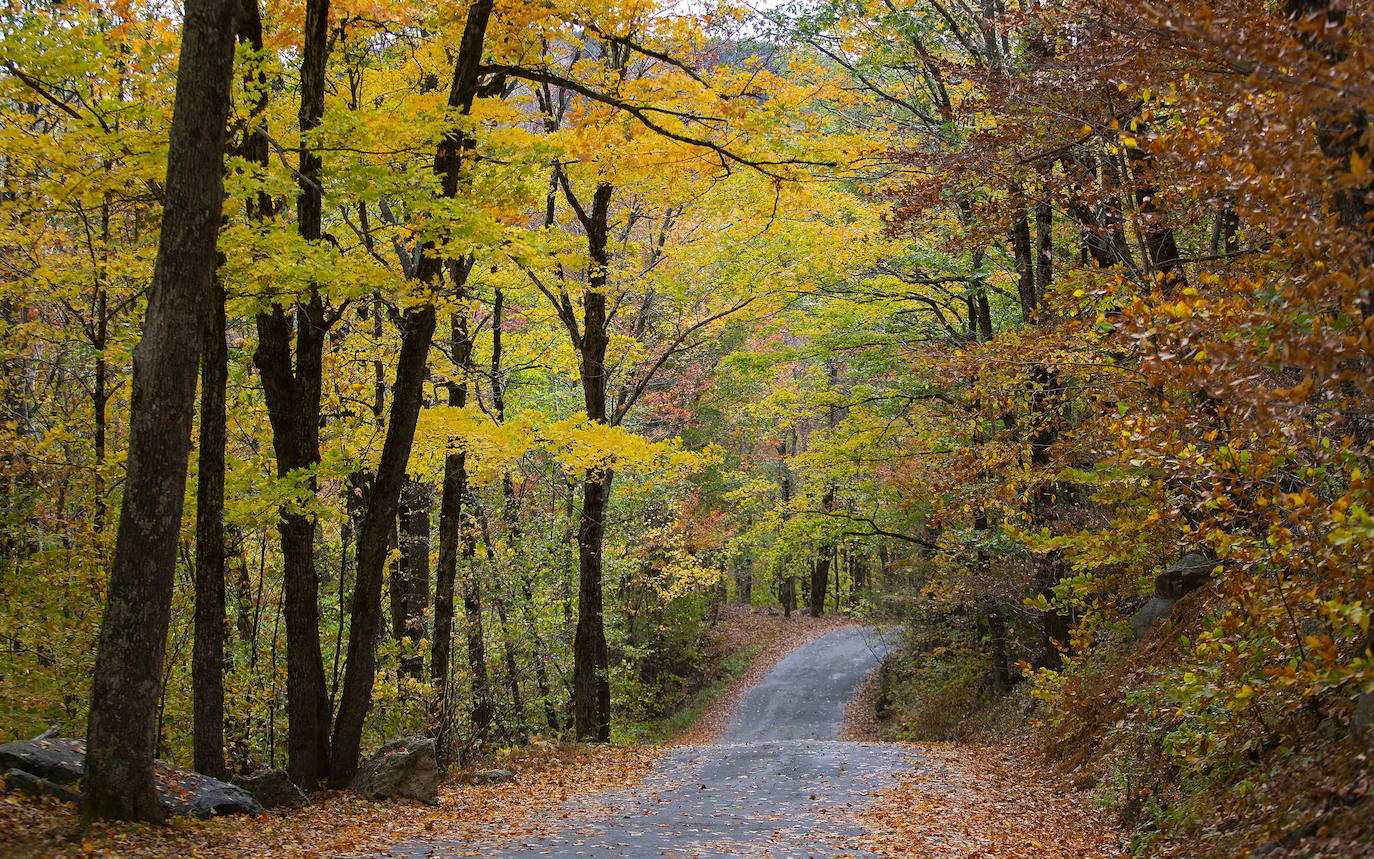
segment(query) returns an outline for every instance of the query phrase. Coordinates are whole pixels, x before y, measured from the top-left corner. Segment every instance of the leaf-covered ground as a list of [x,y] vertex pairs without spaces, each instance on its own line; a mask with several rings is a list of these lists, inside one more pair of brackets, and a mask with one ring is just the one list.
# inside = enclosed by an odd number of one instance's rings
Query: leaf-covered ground
[[929,765],[899,774],[894,785],[886,789],[860,817],[870,834],[870,847],[886,857],[930,857],[936,859],[1103,859],[1125,856],[1121,835],[1104,813],[1092,807],[1084,794],[1067,791],[1028,758],[1017,753],[1012,745],[922,744],[914,747]]
[[179,819],[167,827],[126,824],[98,824],[80,829],[75,806],[50,800],[37,801],[13,792],[0,793],[0,855],[7,857],[166,857],[170,859],[336,856],[383,849],[399,841],[441,833],[457,838],[522,837],[571,815],[562,805],[570,799],[603,793],[640,779],[658,753],[649,748],[566,746],[536,748],[507,763],[519,773],[514,783],[490,786],[450,784],[441,789],[439,807],[404,801],[373,802],[348,793],[331,793],[311,807],[284,814],[223,818],[207,821]]
[[[607,816],[602,797],[633,792],[661,754],[656,748],[538,744],[501,763],[519,773],[515,783],[491,786],[450,783],[443,788],[437,808],[411,802],[372,802],[347,793],[331,793],[311,807],[283,814],[198,821],[181,819],[164,828],[127,824],[96,824],[82,829],[74,806],[0,791],[0,855],[7,857],[310,857],[376,853],[404,841],[437,837],[448,843],[531,842],[571,821],[588,821]],[[886,857],[1120,857],[1120,833],[1080,795],[1064,791],[1030,760],[1012,752],[1013,745],[910,745],[922,765],[899,775],[855,821],[870,833],[863,847]],[[708,743],[717,736],[743,694],[790,651],[853,621],[843,617],[812,619],[735,610],[722,621],[728,651],[754,653],[747,668],[734,677],[705,709],[681,742]],[[875,740],[879,728],[873,714],[878,692],[876,670],[860,687],[845,715],[845,739]],[[777,845],[779,856],[790,855],[787,845]]]

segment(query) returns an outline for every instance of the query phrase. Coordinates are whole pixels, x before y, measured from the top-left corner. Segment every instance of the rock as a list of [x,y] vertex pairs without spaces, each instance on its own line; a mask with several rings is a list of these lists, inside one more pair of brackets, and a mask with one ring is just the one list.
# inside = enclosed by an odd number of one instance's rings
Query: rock
[[515,774],[512,770],[506,769],[492,769],[476,771],[473,775],[474,782],[484,784],[500,784],[512,782],[515,778]]
[[192,772],[171,767],[158,761],[155,766],[155,776],[161,805],[168,813],[205,818],[234,814],[260,814],[264,809],[249,792],[235,785]]
[[265,809],[296,807],[308,804],[309,800],[303,791],[291,781],[287,773],[277,769],[262,768],[248,775],[236,775],[231,778],[231,783],[247,791]]
[[83,799],[81,795],[75,791],[49,780],[25,771],[17,769],[10,769],[4,775],[4,783],[7,789],[23,792],[36,797],[52,796],[64,802],[80,803]]
[[[85,741],[68,738],[53,738],[0,744],[0,770],[7,770],[6,785],[27,792],[39,791],[70,801],[80,801],[80,793],[59,786],[74,785],[85,775]],[[159,761],[155,763],[155,777],[161,805],[170,813],[203,817],[239,813],[256,814],[263,810],[248,792],[228,783],[176,768]]]
[[0,746],[0,770],[19,770],[57,784],[72,784],[79,781],[84,775],[85,765],[85,741],[68,738],[51,738],[7,743]]
[[1200,553],[1192,552],[1186,554],[1155,579],[1155,596],[1176,601],[1206,583],[1218,562]]
[[384,746],[371,758],[361,766],[354,780],[353,787],[360,794],[371,799],[394,798],[410,798],[437,805],[438,793],[438,770],[434,739],[414,737],[397,740]]
[[1156,621],[1169,616],[1176,601],[1152,596],[1143,607],[1131,617],[1131,627],[1136,640],[1143,639]]
[[1355,708],[1351,723],[1352,730],[1355,735],[1368,741],[1374,741],[1374,692],[1362,692],[1355,698]]
[[1218,562],[1198,552],[1189,552],[1156,577],[1153,597],[1131,617],[1131,628],[1137,640],[1144,638],[1155,622],[1170,615],[1174,606],[1182,597],[1206,583]]

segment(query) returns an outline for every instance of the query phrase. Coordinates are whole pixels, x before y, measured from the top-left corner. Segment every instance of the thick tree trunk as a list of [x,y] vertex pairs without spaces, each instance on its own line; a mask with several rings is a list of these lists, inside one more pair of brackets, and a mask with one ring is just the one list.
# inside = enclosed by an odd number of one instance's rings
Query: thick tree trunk
[[232,71],[235,3],[224,0],[186,0],[169,148],[162,227],[142,339],[135,352],[126,481],[93,678],[84,789],[87,816],[163,821],[151,770],[157,742],[157,715],[186,480],[198,363],[206,330],[205,313],[212,295],[223,194],[222,170]]
[[224,684],[226,625],[224,503],[227,365],[226,324],[223,286],[215,282],[202,360],[197,492],[194,633],[192,665],[193,715],[193,760],[196,771],[215,778],[227,779],[224,751]]

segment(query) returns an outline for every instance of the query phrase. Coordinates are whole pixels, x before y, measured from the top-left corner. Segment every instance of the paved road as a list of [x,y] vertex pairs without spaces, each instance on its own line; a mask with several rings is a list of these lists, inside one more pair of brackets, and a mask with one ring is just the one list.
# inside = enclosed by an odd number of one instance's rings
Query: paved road
[[856,842],[861,832],[848,818],[848,812],[863,805],[870,794],[891,782],[892,773],[918,765],[907,750],[890,745],[839,741],[844,707],[860,682],[889,649],[889,644],[874,628],[854,627],[835,631],[791,653],[747,693],[718,745],[680,747],[666,754],[642,782],[596,800],[600,811],[543,836],[521,842],[477,844],[435,840],[399,845],[385,855],[410,859],[456,856],[517,857],[697,857],[738,856],[807,859],[870,856]]

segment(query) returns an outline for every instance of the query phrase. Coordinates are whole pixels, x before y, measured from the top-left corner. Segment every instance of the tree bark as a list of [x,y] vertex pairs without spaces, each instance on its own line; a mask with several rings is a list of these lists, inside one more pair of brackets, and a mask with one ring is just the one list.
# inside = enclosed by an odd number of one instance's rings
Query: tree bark
[[610,696],[608,670],[608,654],[604,630],[602,582],[602,548],[605,530],[605,517],[614,473],[606,469],[600,472],[588,471],[583,483],[583,506],[578,526],[579,571],[578,617],[574,641],[574,724],[577,737],[585,741],[608,742],[610,733]]
[[388,424],[383,449],[358,535],[356,578],[350,611],[351,621],[344,677],[330,749],[330,785],[338,789],[347,788],[356,772],[364,722],[370,706],[376,661],[376,646],[381,620],[381,588],[389,541],[398,512],[399,498],[421,405],[423,382],[427,375],[427,358],[435,326],[435,307],[424,305],[404,313],[402,341]]
[[227,779],[224,749],[224,684],[226,625],[225,540],[223,516],[225,467],[227,362],[225,297],[222,285],[216,280],[201,364],[201,403],[197,491],[194,638],[192,664],[193,710],[193,760],[196,771],[214,778]]
[[[452,695],[448,688],[458,559],[459,555],[470,557],[471,551],[464,551],[464,522],[468,491],[465,452],[451,452],[446,455],[440,507],[439,540],[434,616],[435,630],[431,659],[431,676],[435,686],[435,711],[437,715],[436,746],[441,767],[446,768],[451,761]],[[450,346],[459,378],[447,385],[450,407],[464,408],[467,398],[467,375],[471,368],[472,339],[464,315],[452,314]],[[474,726],[482,725],[479,734],[484,734],[490,715],[483,657],[473,668],[475,672],[480,669],[481,679],[473,673]],[[472,635],[472,616],[466,614],[469,630]],[[470,662],[472,641],[469,637]],[[467,608],[465,587],[465,613]]]
[[197,373],[217,261],[216,244],[222,214],[224,149],[233,63],[234,3],[229,0],[186,0],[168,156],[163,220],[142,339],[135,352],[126,481],[93,678],[84,786],[86,815],[160,822],[165,819],[154,785],[152,770],[157,741],[157,717],[188,463]]

